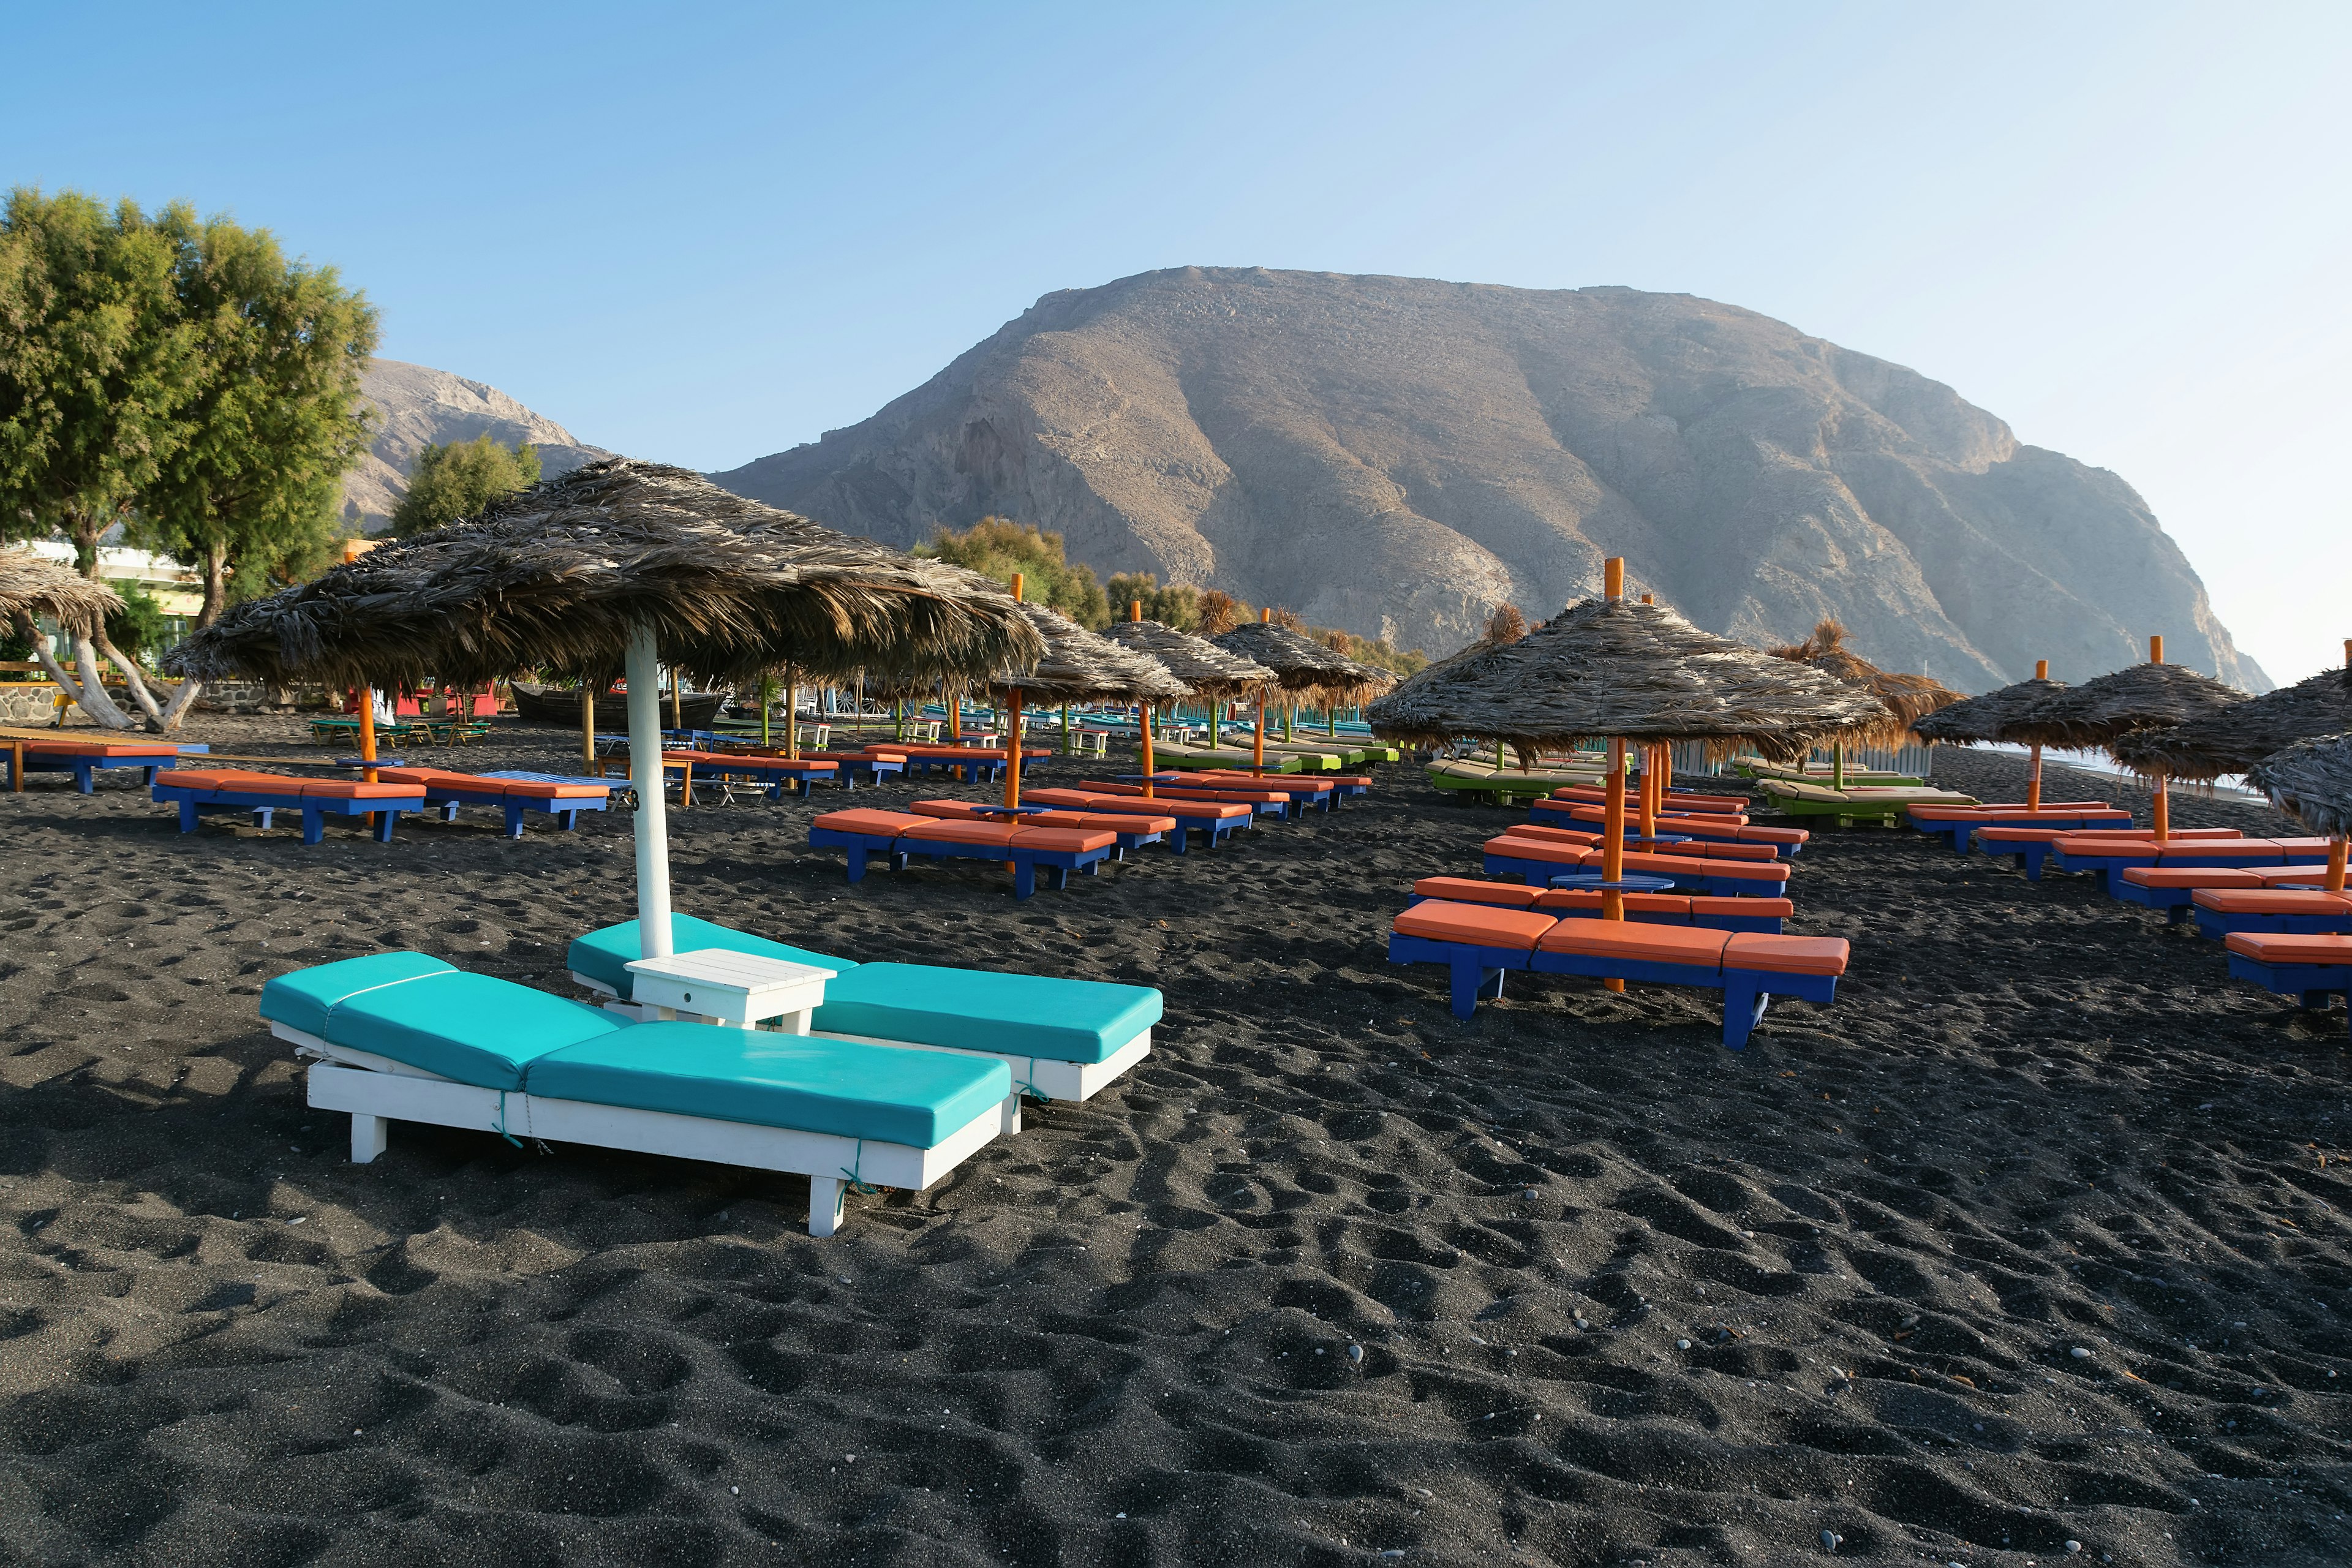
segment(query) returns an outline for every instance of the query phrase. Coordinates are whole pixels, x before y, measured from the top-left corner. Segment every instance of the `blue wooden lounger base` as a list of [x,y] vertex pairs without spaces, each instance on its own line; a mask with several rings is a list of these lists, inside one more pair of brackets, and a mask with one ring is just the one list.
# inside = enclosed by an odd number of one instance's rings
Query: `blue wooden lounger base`
[[1045,871],[1050,889],[1064,889],[1073,869],[1092,877],[1112,852],[1112,847],[1086,851],[1049,850],[927,839],[908,839],[811,826],[811,846],[843,847],[848,855],[848,879],[852,884],[863,880],[870,858],[885,857],[891,870],[905,870],[911,855],[938,858],[971,858],[1013,865],[1015,899],[1027,899],[1034,893],[1038,871]]
[[[111,759],[105,757],[26,752],[24,767],[27,775],[41,773],[72,773],[78,793],[87,795],[93,795],[96,771],[135,768],[142,772],[141,786],[152,786],[158,770],[173,768],[175,758]],[[6,769],[13,764],[14,752],[0,751],[0,778],[6,777]]]
[[467,791],[457,791],[428,787],[425,805],[439,810],[442,822],[454,824],[460,805],[479,805],[502,808],[505,836],[515,840],[522,837],[526,812],[550,816],[562,831],[575,831],[579,811],[604,811],[607,802],[583,797],[552,800],[509,797],[505,795]]
[[2352,916],[2340,913],[2250,913],[2221,911],[2200,906],[2191,906],[2201,936],[2225,942],[2229,935],[2241,932],[2284,934],[2352,934]]
[[2119,900],[2138,904],[2166,913],[2168,924],[2178,924],[2190,919],[2195,888],[2153,887],[2123,880],[2118,872],[2108,889]]
[[1979,839],[1976,847],[1993,859],[2012,859],[2030,882],[2042,879],[2044,864],[2053,849],[2050,841],[2016,844],[2003,843],[1997,849]]
[[2270,964],[2233,952],[2228,954],[2229,971],[2232,978],[2251,982],[2273,993],[2297,997],[2303,1008],[2313,1011],[2326,1011],[2330,995],[2343,995],[2352,1005],[2352,965]]
[[1728,969],[1722,970],[1596,955],[1480,947],[1391,933],[1388,956],[1391,963],[1440,963],[1449,967],[1451,1007],[1455,1018],[1471,1018],[1476,1001],[1500,998],[1505,971],[1556,973],[1721,990],[1723,996],[1723,1044],[1730,1049],[1742,1049],[1774,994],[1826,1004],[1835,1001],[1836,976]]
[[322,841],[325,817],[330,815],[349,817],[371,816],[375,819],[370,826],[376,842],[392,843],[397,816],[420,809],[415,804],[386,805],[380,800],[350,800],[250,795],[228,792],[172,792],[159,785],[153,797],[160,802],[177,801],[181,833],[195,832],[203,810],[226,809],[251,813],[258,827],[270,828],[277,811],[299,812],[302,843],[312,846]]

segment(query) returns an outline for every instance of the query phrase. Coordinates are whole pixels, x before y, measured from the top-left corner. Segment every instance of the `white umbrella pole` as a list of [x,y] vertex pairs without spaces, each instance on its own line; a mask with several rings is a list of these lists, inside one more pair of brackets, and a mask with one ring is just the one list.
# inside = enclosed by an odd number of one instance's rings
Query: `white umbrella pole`
[[659,712],[658,669],[652,630],[643,625],[634,629],[625,660],[632,783],[639,801],[635,822],[635,847],[641,957],[667,957],[672,952],[670,890],[667,851],[661,717]]

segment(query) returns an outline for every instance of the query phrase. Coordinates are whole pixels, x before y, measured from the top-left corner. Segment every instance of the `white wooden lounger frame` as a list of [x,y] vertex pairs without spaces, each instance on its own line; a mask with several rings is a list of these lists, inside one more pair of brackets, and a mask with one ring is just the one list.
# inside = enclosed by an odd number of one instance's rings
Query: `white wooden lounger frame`
[[850,1173],[870,1184],[921,1190],[935,1183],[994,1138],[1020,1131],[1019,1095],[1009,1096],[931,1149],[486,1089],[457,1082],[371,1053],[352,1050],[273,1020],[270,1030],[314,1062],[308,1073],[308,1103],[315,1109],[350,1113],[353,1163],[369,1163],[386,1150],[390,1121],[406,1121],[807,1175],[810,1181],[808,1231],[814,1237],[831,1237],[838,1228]]
[[[1055,1058],[1031,1057],[808,1028],[795,1028],[813,1037],[908,1049],[929,1050],[985,1058],[1004,1062],[1012,1072],[1015,1089],[1054,1100],[1084,1101],[1110,1084],[1150,1054],[1152,1031],[1148,1027],[1099,1063],[1080,1063]],[[620,1001],[614,988],[576,972],[570,972],[573,982],[601,997],[604,1008],[639,1022],[660,1016],[698,1020],[698,1016]]]

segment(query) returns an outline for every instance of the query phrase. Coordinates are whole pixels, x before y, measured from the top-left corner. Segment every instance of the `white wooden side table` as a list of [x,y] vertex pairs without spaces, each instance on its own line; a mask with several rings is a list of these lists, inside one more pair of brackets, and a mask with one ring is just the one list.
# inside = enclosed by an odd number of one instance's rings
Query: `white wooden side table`
[[788,1033],[809,1034],[812,1012],[823,1003],[825,982],[839,973],[826,968],[721,949],[706,949],[629,962],[625,967],[633,973],[632,999],[640,1008],[640,1017],[672,1019],[684,1016],[750,1029],[770,1019],[782,1019]]

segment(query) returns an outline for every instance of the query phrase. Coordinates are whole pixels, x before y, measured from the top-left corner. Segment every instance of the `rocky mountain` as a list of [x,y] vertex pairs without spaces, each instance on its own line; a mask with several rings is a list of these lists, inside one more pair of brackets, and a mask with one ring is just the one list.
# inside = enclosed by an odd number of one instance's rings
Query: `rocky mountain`
[[1976,690],[2030,675],[2038,657],[2070,681],[2133,663],[2159,631],[2171,658],[2255,690],[2270,684],[2216,619],[2189,563],[2123,479],[2017,440],[2003,422],[1910,369],[1845,350],[1757,313],[1688,296],[1604,288],[1548,292],[1397,278],[1184,268],[1051,295],[864,423],[713,478],[735,490],[900,546],[994,512],[1065,533],[1071,554],[1102,571],[1147,570],[1442,654],[1468,641],[1504,600],[1539,618],[1598,589],[1603,556],[1626,555],[1633,579],[1710,628],[1758,643],[1794,642],[1830,615],[1870,659]]
[[471,440],[486,432],[508,447],[527,441],[538,447],[544,477],[553,477],[610,454],[579,443],[567,430],[493,387],[442,371],[401,362],[375,359],[362,380],[363,392],[381,413],[378,433],[362,465],[346,479],[341,514],[371,533],[382,530],[406,488],[406,475],[424,446]]

